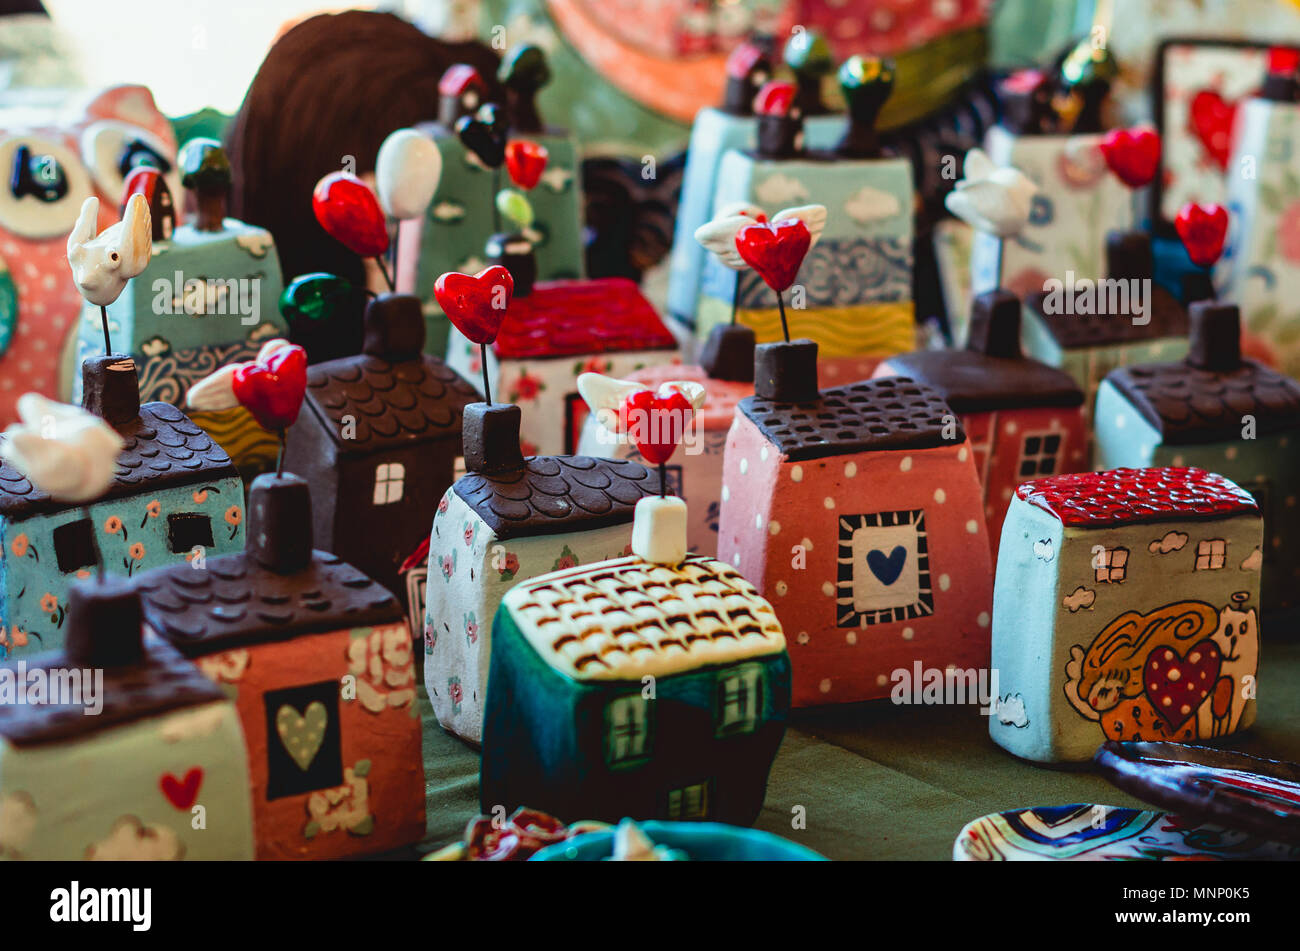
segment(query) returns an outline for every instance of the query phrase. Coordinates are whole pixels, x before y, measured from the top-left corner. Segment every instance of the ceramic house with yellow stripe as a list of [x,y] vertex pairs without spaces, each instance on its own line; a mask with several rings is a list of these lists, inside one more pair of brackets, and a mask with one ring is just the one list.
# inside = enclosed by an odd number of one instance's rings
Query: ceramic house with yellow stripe
[[768,602],[733,568],[717,560],[686,554],[686,505],[678,498],[648,498],[637,504],[632,556],[550,573],[516,586],[506,594],[494,624],[480,784],[484,809],[528,803],[561,817],[698,819],[748,825],[756,819],[762,806],[769,769],[784,733],[790,700],[790,667],[781,626]]

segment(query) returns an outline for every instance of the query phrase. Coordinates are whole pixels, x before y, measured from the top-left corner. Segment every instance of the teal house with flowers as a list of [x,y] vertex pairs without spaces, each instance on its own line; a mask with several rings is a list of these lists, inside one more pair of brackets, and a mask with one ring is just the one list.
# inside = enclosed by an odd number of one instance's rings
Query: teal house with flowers
[[244,549],[243,485],[228,454],[178,408],[159,402],[140,403],[136,368],[131,358],[118,355],[87,360],[84,366],[84,408],[104,418],[125,441],[112,483],[102,497],[84,506],[52,499],[9,463],[0,464],[0,658],[28,656],[64,646],[69,588],[74,579],[91,577],[101,556],[106,573],[130,577],[157,566],[189,561],[201,569],[209,556]]

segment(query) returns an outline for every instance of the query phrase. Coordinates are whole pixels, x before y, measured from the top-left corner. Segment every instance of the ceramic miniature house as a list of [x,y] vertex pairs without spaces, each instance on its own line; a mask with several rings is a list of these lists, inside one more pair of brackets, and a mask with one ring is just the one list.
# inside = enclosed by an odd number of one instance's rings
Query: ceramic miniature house
[[[668,316],[689,327],[694,327],[704,271],[708,254],[694,238],[695,231],[713,216],[720,182],[719,169],[724,156],[731,150],[752,151],[757,143],[757,119],[753,113],[753,98],[772,73],[772,63],[755,45],[747,43],[736,48],[728,59],[725,97],[721,107],[700,109],[692,126],[674,231],[668,298]],[[843,131],[843,116],[809,114],[805,108],[804,129],[810,149],[830,149]]]
[[[587,410],[576,389],[576,376],[590,370],[621,378],[641,368],[674,362],[678,357],[676,340],[633,281],[619,277],[590,280],[539,282],[528,296],[513,298],[495,341],[488,347],[487,375],[493,396],[520,406],[523,414],[520,437],[523,455],[571,453],[575,450]],[[482,374],[480,350],[453,327],[448,344],[448,364],[468,380],[478,381]]]
[[637,462],[576,456],[536,456],[525,459],[519,450],[520,410],[512,405],[478,403],[466,410],[466,474],[445,493],[434,519],[429,545],[425,615],[423,619],[425,684],[435,712],[444,728],[476,744],[481,741],[491,643],[491,624],[505,591],[511,586],[546,573],[623,556],[629,549],[634,506],[642,497],[659,492],[658,474]]
[[980,483],[971,444],[955,414],[934,389],[905,377],[889,377],[818,391],[815,343],[797,341],[758,347],[755,396],[742,400],[726,443],[718,546],[719,558],[735,566],[773,605],[789,634],[795,706],[857,701],[889,696],[892,671],[919,663],[928,668],[987,666],[992,571]]
[[[234,705],[224,692],[170,646],[142,635],[140,602],[124,580],[112,579],[74,584],[68,594],[68,634],[65,648],[0,667],[0,731],[0,859],[69,860],[252,860],[253,831],[244,740]],[[19,692],[28,697],[39,681],[46,703],[14,702]],[[76,690],[75,696],[55,696],[59,683]]]
[[[288,335],[278,304],[283,286],[279,260],[270,231],[224,216],[225,190],[216,195],[219,209],[177,225],[164,237],[156,214],[151,260],[141,273],[129,281],[118,299],[107,308],[114,352],[131,354],[138,366],[142,399],[184,406],[188,389],[220,365],[253,358],[264,340]],[[274,463],[278,445],[274,437],[258,426],[246,409],[197,412],[191,418],[225,449],[241,470],[254,471]],[[105,352],[99,308],[87,303],[78,326],[78,353],[81,358]],[[167,196],[165,181],[158,181],[155,204]]]
[[205,571],[182,566],[150,572],[135,581],[143,601],[146,622],[234,698],[247,744],[257,859],[329,859],[393,849],[418,840],[425,830],[421,745],[411,639],[400,604],[379,585],[335,555],[312,550],[311,498],[307,481],[292,475],[262,475],[252,482],[249,502],[250,546],[247,551],[208,559]]
[[304,409],[287,440],[286,467],[308,479],[318,491],[313,509],[316,542],[325,550],[343,553],[367,574],[400,596],[404,592],[398,568],[422,542],[443,492],[451,485],[460,452],[462,409],[475,398],[473,388],[438,358],[422,353],[425,329],[417,299],[409,295],[381,295],[367,306],[362,354],[309,366]]
[[139,403],[136,368],[129,357],[113,356],[88,359],[84,366],[84,397],[86,409],[104,418],[125,440],[114,479],[105,495],[85,506],[66,504],[50,498],[9,463],[0,464],[0,575],[4,594],[0,606],[0,656],[22,656],[63,646],[68,620],[69,588],[74,579],[90,577],[99,551],[107,573],[131,576],[151,567],[191,561],[197,549],[212,555],[243,548],[243,486],[227,453],[179,409],[162,402]]
[[1028,479],[1088,469],[1088,435],[1083,408],[1084,394],[1067,373],[1024,356],[1020,347],[1021,302],[1006,291],[991,291],[977,297],[972,308],[970,335],[965,349],[920,351],[887,359],[877,370],[876,376],[902,375],[933,387],[960,418],[969,439],[984,490],[984,515],[995,557],[1002,521],[1015,488]]
[[992,667],[999,672],[999,704],[989,720],[992,738],[1018,757],[1045,762],[1089,760],[1104,740],[1204,742],[1244,729],[1254,721],[1259,634],[1261,516],[1248,492],[1224,477],[1193,468],[1148,468],[1065,475],[1025,483],[1018,489],[1004,525],[995,587]]
[[[711,557],[716,557],[723,461],[727,435],[740,400],[753,394],[753,337],[747,328],[737,328],[745,339],[721,363],[710,360],[710,372],[699,366],[669,364],[645,368],[628,375],[628,379],[656,389],[663,383],[673,380],[695,381],[705,387],[705,405],[694,415],[691,442],[668,468],[671,491],[687,502],[690,519],[687,530],[689,551]],[[593,415],[588,415],[577,452],[586,455],[643,461],[634,442],[603,427]],[[732,357],[745,364],[741,368]]]
[[1289,608],[1297,603],[1296,582],[1300,575],[1300,509],[1295,505],[1296,487],[1300,480],[1300,383],[1240,355],[1240,318],[1237,306],[1206,301],[1190,305],[1190,354],[1180,362],[1129,366],[1110,373],[1102,384],[1097,400],[1096,462],[1104,468],[1173,465],[1202,467],[1232,479],[1256,498],[1264,520],[1263,573],[1263,608]]
[[[528,802],[556,815],[713,820],[747,826],[760,814],[770,765],[784,733],[790,698],[790,667],[781,626],[770,606],[738,572],[717,560],[685,554],[685,505],[678,499],[643,499],[636,514],[635,549],[645,554],[552,572],[508,590],[495,620],[479,791],[485,809]],[[661,545],[674,550],[662,562],[653,548]],[[671,513],[672,525],[653,516]]]
[[[442,172],[437,189],[423,217],[401,223],[396,276],[399,290],[416,294],[425,307],[428,332],[426,352],[445,355],[449,324],[434,298],[433,287],[440,274],[453,271],[475,273],[487,265],[486,243],[497,230],[494,204],[501,181],[466,148],[452,129],[458,117],[474,112],[461,102],[468,92],[470,102],[479,103],[486,88],[472,68],[461,65],[453,66],[440,90],[444,121],[419,125],[418,130],[430,136],[442,155]],[[583,277],[585,270],[581,222],[583,201],[579,148],[575,137],[565,130],[552,127],[524,130],[512,124],[509,136],[543,144],[548,153],[547,166],[539,184],[527,195],[536,219],[526,233],[533,243],[539,280],[561,280]]]
[[1098,385],[1109,371],[1127,364],[1180,359],[1187,351],[1187,315],[1179,301],[1152,280],[1153,261],[1149,237],[1137,232],[1109,235],[1106,247],[1108,286],[1091,280],[1037,291],[1027,297],[1022,337],[1026,353],[1036,359],[1067,372],[1085,393],[1085,411],[1091,416]]
[[[785,206],[797,203],[823,204],[829,212],[826,228],[806,256],[794,284],[802,293],[801,305],[787,309],[791,337],[813,338],[824,357],[888,355],[915,348],[912,293],[913,191],[911,164],[903,157],[851,158],[828,152],[802,152],[784,157],[735,150],[727,152],[720,162],[713,211],[739,201],[757,207],[770,217]],[[704,263],[694,325],[697,339],[704,341],[713,327],[730,322],[734,298],[739,322],[754,329],[760,343],[782,339],[780,317],[769,288],[754,270],[734,271],[709,255]]]
[[[996,235],[976,234],[971,252],[972,287],[976,294],[1003,286],[1023,296],[1041,289],[1043,281],[1050,277],[1064,279],[1068,271],[1089,281],[1104,276],[1106,240],[1109,232],[1133,227],[1133,201],[1127,188],[1109,171],[1099,147],[1103,136],[1100,132],[1064,134],[1055,130],[1055,116],[1044,123],[1042,111],[1051,107],[1048,102],[1038,102],[1040,90],[1029,88],[1003,89],[1008,106],[1004,119],[986,133],[984,148],[994,165],[1018,168],[1040,188],[1029,220],[1021,235],[1002,246]],[[1024,83],[1029,71],[1012,79],[1012,85]]]
[[1277,51],[1275,66],[1289,65],[1289,71],[1272,71],[1257,94],[1239,99],[1226,169],[1244,171],[1222,177],[1228,190],[1226,204],[1231,210],[1230,252],[1223,266],[1223,296],[1240,304],[1243,320],[1243,331],[1252,349],[1293,377],[1300,374],[1300,310],[1296,305],[1300,292],[1296,266],[1300,251],[1293,237],[1292,213],[1300,194],[1300,183],[1293,171],[1291,158],[1300,146],[1300,85],[1294,73],[1294,51]]

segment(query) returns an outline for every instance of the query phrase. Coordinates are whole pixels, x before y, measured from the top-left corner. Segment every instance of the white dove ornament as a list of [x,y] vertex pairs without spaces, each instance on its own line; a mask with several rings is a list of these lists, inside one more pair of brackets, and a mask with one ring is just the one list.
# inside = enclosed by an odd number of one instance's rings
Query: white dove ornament
[[967,153],[963,166],[963,176],[944,200],[948,210],[977,229],[1003,239],[1018,235],[1028,222],[1037,186],[1021,171],[1012,167],[997,167],[982,149],[974,148]]
[[152,245],[152,228],[148,204],[143,195],[135,194],[129,200],[123,220],[96,234],[99,203],[96,197],[88,197],[83,204],[77,222],[67,241],[67,256],[75,282],[82,296],[91,304],[104,308],[117,300],[128,281],[142,272],[150,260]]
[[42,491],[63,502],[84,504],[103,495],[115,478],[118,455],[124,447],[123,438],[102,419],[78,407],[55,402],[35,393],[26,393],[16,402],[21,421],[8,426],[0,445],[0,457],[8,461]]

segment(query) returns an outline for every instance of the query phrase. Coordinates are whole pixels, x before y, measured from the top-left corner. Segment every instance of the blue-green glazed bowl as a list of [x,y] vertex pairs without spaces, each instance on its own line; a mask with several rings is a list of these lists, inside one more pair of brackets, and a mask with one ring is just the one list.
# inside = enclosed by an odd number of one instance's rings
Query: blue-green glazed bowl
[[[692,861],[827,861],[823,856],[807,848],[766,832],[718,823],[644,821],[638,825],[655,845],[663,845],[682,850]],[[613,847],[614,829],[579,834],[568,841],[546,847],[531,857],[529,861],[596,861],[611,857]]]

